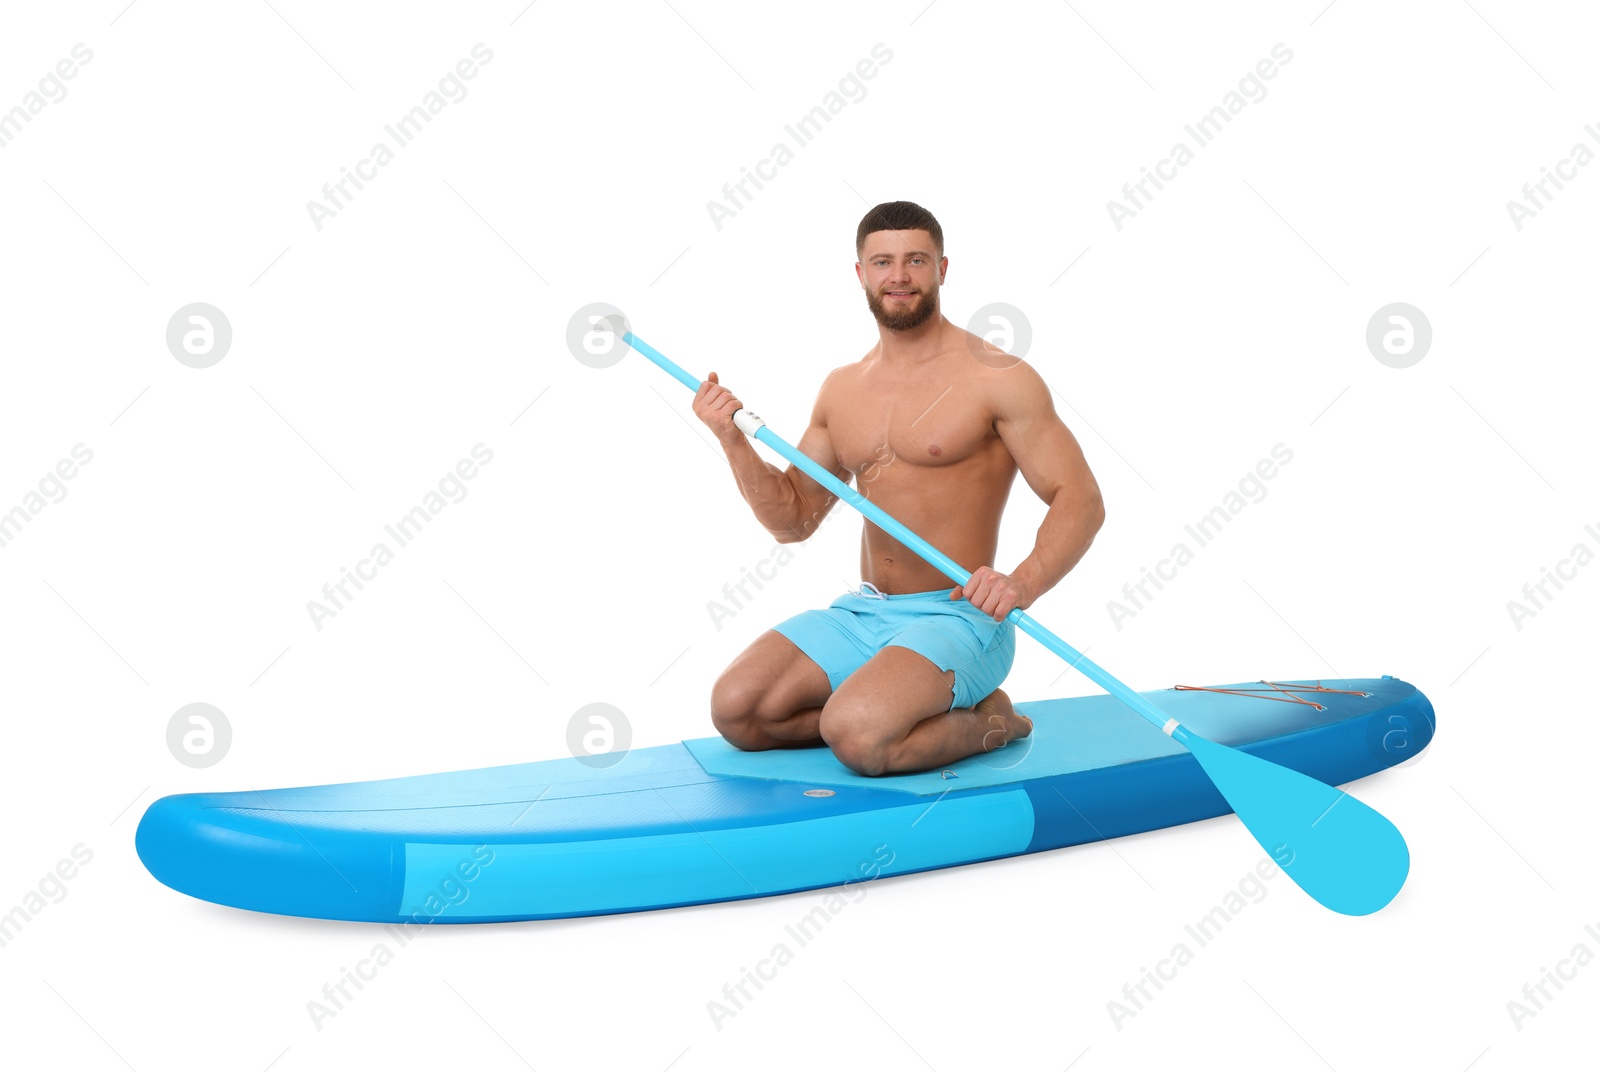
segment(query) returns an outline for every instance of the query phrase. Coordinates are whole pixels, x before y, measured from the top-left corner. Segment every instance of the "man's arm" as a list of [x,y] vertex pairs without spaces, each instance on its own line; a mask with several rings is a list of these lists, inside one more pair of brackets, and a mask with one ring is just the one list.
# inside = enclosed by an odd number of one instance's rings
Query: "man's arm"
[[[781,471],[760,457],[746,435],[733,424],[733,415],[743,404],[717,380],[714,370],[697,392],[693,408],[696,415],[711,428],[722,445],[738,487],[758,520],[780,543],[800,542],[809,537],[832,507],[837,498],[792,464]],[[824,400],[827,388],[826,380],[816,400],[808,426],[796,448],[848,484],[851,473],[839,463],[826,427]]]
[[1105,519],[1101,492],[1075,438],[1056,413],[1046,383],[1032,367],[1021,361],[1005,370],[996,402],[995,428],[1031,489],[1049,508],[1037,534],[1034,550],[1007,576],[987,567],[980,568],[960,593],[999,620],[1014,607],[1027,608],[1063,578],[1084,555]]

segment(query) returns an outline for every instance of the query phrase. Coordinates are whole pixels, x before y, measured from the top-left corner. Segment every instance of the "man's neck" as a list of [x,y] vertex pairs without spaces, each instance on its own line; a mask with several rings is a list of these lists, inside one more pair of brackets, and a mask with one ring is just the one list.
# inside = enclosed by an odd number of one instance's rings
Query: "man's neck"
[[890,368],[908,368],[925,362],[935,356],[941,349],[940,342],[949,323],[939,311],[915,329],[897,330],[879,326],[880,336],[879,359]]

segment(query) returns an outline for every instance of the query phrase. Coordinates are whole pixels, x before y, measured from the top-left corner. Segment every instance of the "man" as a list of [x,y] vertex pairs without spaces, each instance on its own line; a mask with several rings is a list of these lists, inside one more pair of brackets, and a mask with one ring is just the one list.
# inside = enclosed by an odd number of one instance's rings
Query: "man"
[[[1101,495],[1077,442],[1054,411],[1048,388],[1035,370],[941,316],[938,296],[948,268],[940,225],[923,207],[904,201],[879,204],[858,225],[856,273],[879,329],[879,342],[859,360],[829,373],[797,449],[858,490],[973,574],[962,589],[872,523],[864,523],[859,557],[863,584],[825,609],[806,611],[765,632],[732,662],[712,687],[712,722],[730,743],[747,750],[828,745],[842,762],[862,775],[922,771],[1003,746],[1033,729],[998,686],[1009,671],[1015,651],[1015,627],[1003,619],[1015,607],[1028,608],[1081,560],[1104,518]],[[696,394],[693,412],[718,435],[740,491],[758,519],[780,543],[808,539],[836,498],[793,465],[782,471],[761,459],[731,418],[742,404],[711,372]],[[1003,507],[1017,472],[1049,507],[1032,552],[1009,575],[993,568]]]

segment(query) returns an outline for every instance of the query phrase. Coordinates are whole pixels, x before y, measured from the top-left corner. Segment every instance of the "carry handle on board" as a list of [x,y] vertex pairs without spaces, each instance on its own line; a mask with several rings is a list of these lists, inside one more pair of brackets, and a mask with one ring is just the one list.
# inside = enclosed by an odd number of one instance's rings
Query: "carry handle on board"
[[[1387,818],[1355,798],[1306,775],[1208,739],[1189,730],[1019,609],[1014,607],[1006,618],[1190,751],[1252,835],[1288,875],[1315,900],[1334,911],[1350,915],[1370,914],[1389,903],[1405,882],[1410,857],[1403,836]],[[741,431],[769,447],[958,584],[964,587],[971,573],[772,431],[758,416],[741,409],[733,419]],[[636,336],[619,316],[611,316],[599,324],[696,393],[702,382]]]

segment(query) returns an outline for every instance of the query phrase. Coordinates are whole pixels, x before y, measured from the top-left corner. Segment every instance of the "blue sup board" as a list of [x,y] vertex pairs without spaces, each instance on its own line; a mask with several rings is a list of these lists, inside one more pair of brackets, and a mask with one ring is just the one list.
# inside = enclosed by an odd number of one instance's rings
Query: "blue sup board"
[[[717,736],[610,754],[325,786],[165,796],[148,807],[136,831],[136,851],[153,876],[172,889],[218,904],[284,915],[390,923],[474,923],[574,917],[716,902],[824,888],[1091,842],[1227,814],[1231,809],[1189,753],[1109,695],[1019,703],[1036,727],[1029,738],[937,771],[872,778],[856,775],[824,748],[741,753]],[[1414,685],[1389,678],[1261,683],[1146,692],[1148,700],[1202,735],[1338,786],[1407,760],[1427,746],[1434,732],[1433,708]]]

